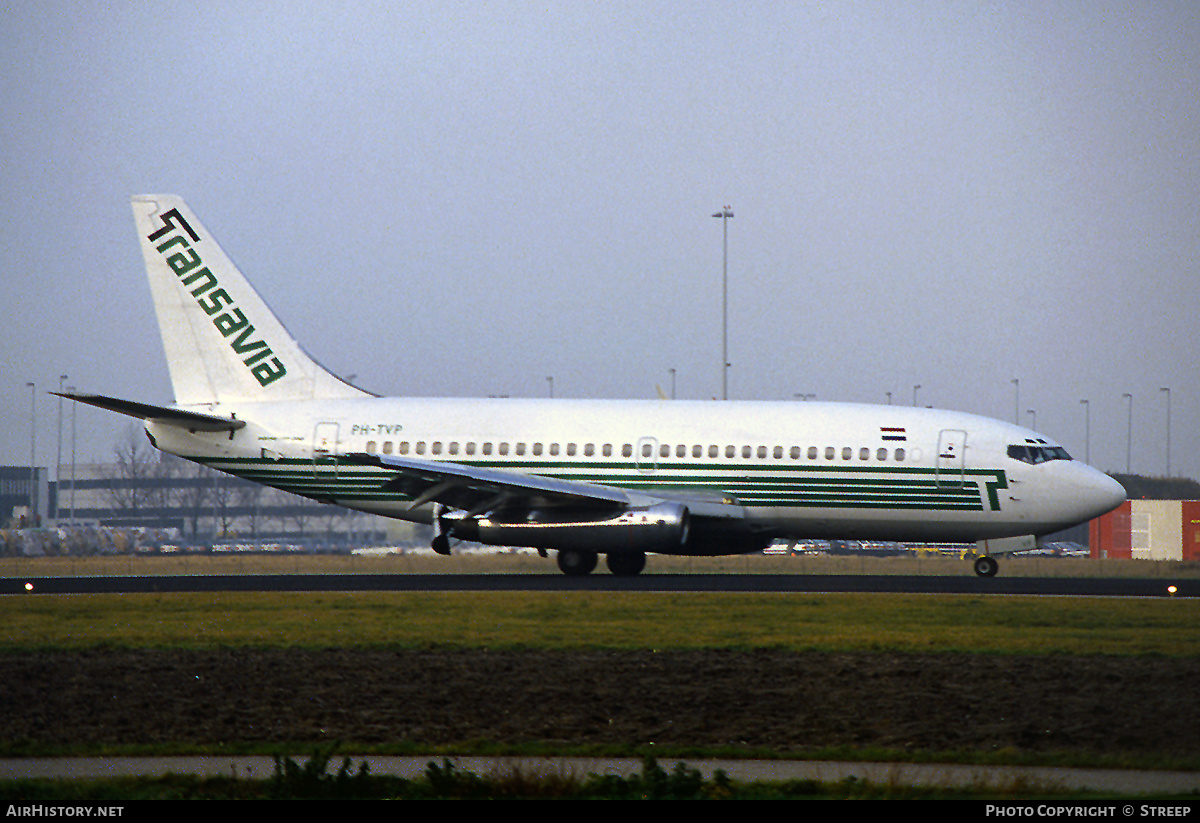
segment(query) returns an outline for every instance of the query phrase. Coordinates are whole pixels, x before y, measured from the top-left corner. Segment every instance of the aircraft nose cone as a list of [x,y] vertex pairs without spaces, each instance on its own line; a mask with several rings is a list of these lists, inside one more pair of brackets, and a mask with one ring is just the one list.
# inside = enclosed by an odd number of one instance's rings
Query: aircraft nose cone
[[1087,483],[1086,504],[1093,512],[1090,517],[1098,517],[1118,507],[1128,498],[1123,486],[1111,477],[1098,471],[1089,469],[1090,476]]
[[1104,499],[1105,512],[1111,511],[1126,501],[1127,497],[1127,492],[1121,484],[1109,476],[1105,475],[1103,479],[1107,481],[1104,485],[1100,492]]
[[1045,500],[1050,506],[1043,512],[1048,522],[1045,531],[1051,532],[1090,521],[1107,513],[1121,505],[1126,500],[1126,492],[1118,482],[1102,472],[1075,461],[1053,461],[1041,467],[1053,471],[1053,475],[1046,473],[1047,479],[1053,481],[1046,490]]

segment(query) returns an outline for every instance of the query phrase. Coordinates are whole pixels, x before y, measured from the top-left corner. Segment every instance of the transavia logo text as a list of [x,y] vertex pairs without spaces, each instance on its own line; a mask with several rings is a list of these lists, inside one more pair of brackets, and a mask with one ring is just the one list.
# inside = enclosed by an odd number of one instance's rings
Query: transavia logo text
[[261,386],[266,386],[286,374],[286,368],[265,341],[252,339],[255,329],[225,290],[219,287],[217,279],[203,263],[199,255],[188,240],[199,242],[200,238],[176,208],[161,214],[164,225],[147,237],[151,243],[157,243],[156,248],[199,305],[212,319],[213,324],[228,341],[231,348],[238,356],[249,355],[242,359]]

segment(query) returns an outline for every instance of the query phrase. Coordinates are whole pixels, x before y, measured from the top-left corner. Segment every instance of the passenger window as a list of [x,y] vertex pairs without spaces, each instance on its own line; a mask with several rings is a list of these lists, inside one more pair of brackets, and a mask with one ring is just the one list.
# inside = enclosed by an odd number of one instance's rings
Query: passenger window
[[533,455],[537,456],[541,456],[543,453],[543,444],[539,442],[533,444],[533,450],[532,448]]
[[781,459],[783,456],[783,448],[780,446],[775,446],[773,450],[773,459]]
[[613,452],[612,444],[604,444],[602,451],[603,457],[611,457]]
[[575,456],[577,447],[575,443],[569,443],[567,446],[567,456]]
[[792,446],[789,452],[790,459],[796,460],[800,459],[801,455],[801,449],[797,446]]
[[849,447],[843,447],[842,452],[842,460],[850,460],[852,456],[852,449]]
[[725,452],[726,458],[734,458],[736,454],[736,447],[732,445],[727,445]]
[[482,450],[483,455],[488,456],[492,454],[493,449],[493,445],[490,441],[484,443]]
[[742,456],[745,460],[752,456],[752,448],[747,445],[742,447]]
[[549,452],[551,456],[558,456],[560,451],[560,447],[558,443],[551,443],[550,446]]
[[406,456],[409,452],[409,445],[408,441],[402,441],[400,444],[399,453]]
[[859,456],[860,460],[864,460],[864,461],[869,459],[870,451],[867,447],[860,448]]
[[887,448],[879,448],[877,451],[877,461],[886,461],[887,457]]
[[526,451],[526,444],[523,442],[521,442],[516,444],[515,450],[517,455],[521,456],[525,455]]
[[437,455],[441,454],[442,449],[442,445],[441,441],[434,441],[432,445],[431,454]]
[[817,459],[818,455],[818,450],[816,446],[812,446],[808,448],[807,455],[808,459],[813,460]]
[[466,448],[465,450],[467,455],[475,455],[477,447],[475,441],[470,441],[466,444]]
[[375,453],[377,446],[376,441],[367,441],[366,448],[367,453]]
[[652,457],[652,445],[649,443],[644,443],[642,447],[642,457]]
[[508,455],[509,451],[509,445],[506,441],[499,444],[499,454],[503,456]]
[[393,445],[394,445],[392,441],[387,441],[383,443],[383,448],[382,450],[384,454],[393,454]]
[[420,455],[425,454],[426,448],[426,443],[423,441],[418,441],[416,444],[416,453]]
[[708,457],[714,459],[719,457],[719,447],[716,445],[710,445],[708,451]]
[[449,445],[449,454],[453,455],[457,455],[459,451],[459,443],[456,441],[452,441]]
[[676,456],[680,458],[686,457],[687,453],[687,449],[686,445],[681,444],[676,447]]
[[894,457],[895,461],[900,462],[904,461],[906,454],[905,449],[901,448],[897,448],[894,453]]
[[590,457],[594,455],[595,451],[595,446],[591,443],[587,443],[584,448],[584,455]]
[[701,458],[703,455],[703,447],[699,445],[694,445],[692,450],[692,454],[693,458]]
[[666,444],[661,444],[659,452],[661,457],[665,458],[670,456],[670,447]]
[[825,448],[825,459],[829,460],[833,460],[835,458],[836,452],[835,448],[831,446]]

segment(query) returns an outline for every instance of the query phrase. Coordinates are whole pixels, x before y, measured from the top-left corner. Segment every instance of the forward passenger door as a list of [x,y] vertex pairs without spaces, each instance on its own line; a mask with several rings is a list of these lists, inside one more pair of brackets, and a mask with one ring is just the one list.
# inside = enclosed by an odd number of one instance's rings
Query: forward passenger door
[[936,466],[936,481],[938,486],[962,486],[965,482],[965,461],[967,437],[967,432],[963,430],[954,430],[949,429],[940,431],[938,446]]

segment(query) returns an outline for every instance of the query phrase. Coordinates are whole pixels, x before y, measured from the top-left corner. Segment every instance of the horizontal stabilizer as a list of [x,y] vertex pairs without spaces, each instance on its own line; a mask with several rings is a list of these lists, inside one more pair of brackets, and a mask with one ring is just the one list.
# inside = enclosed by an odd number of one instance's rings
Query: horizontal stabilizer
[[124,400],[100,395],[50,392],[54,395],[137,418],[185,428],[190,431],[234,431],[242,428],[246,425],[245,421],[233,418]]

